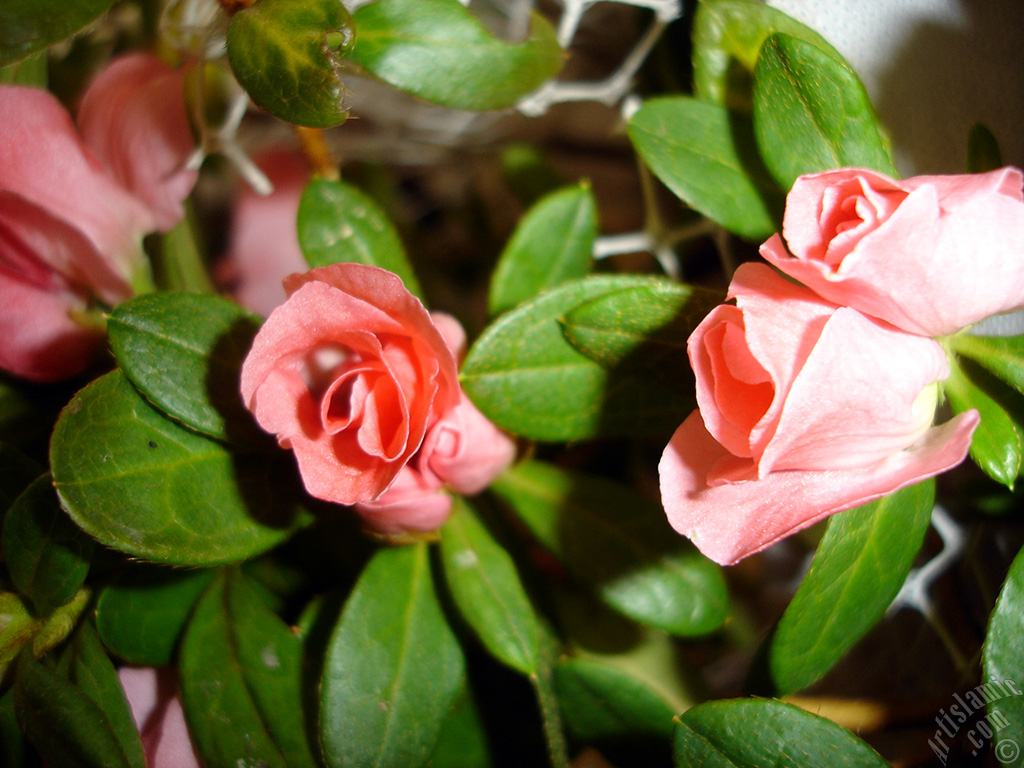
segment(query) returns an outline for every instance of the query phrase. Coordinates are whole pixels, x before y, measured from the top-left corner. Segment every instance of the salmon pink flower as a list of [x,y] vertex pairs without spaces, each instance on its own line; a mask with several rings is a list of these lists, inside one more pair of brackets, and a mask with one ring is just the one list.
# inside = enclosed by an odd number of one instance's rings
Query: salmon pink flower
[[695,374],[699,410],[690,415],[672,437],[660,463],[662,499],[671,524],[716,563],[730,564],[833,513],[870,501],[953,467],[964,459],[979,416],[972,410],[939,427],[931,426],[937,400],[937,384],[949,375],[948,363],[941,347],[931,339],[902,331],[848,307],[836,306],[807,289],[789,282],[763,264],[744,264],[737,272],[728,292],[735,305],[721,305],[710,313],[689,338],[688,352]]
[[394,274],[376,267],[347,263],[318,268],[285,279],[288,300],[272,312],[257,336],[242,369],[241,389],[244,400],[264,430],[276,434],[279,444],[294,451],[306,489],[320,499],[357,506],[369,527],[386,534],[435,529],[447,515],[451,504],[441,489],[444,485],[466,493],[476,493],[510,462],[515,451],[511,440],[483,418],[463,394],[457,378],[457,353],[464,337],[454,318],[431,315]]
[[908,332],[931,336],[949,335],[995,314],[1024,307],[1024,200],[1021,170],[1008,167],[984,174],[916,177],[898,181],[870,170],[848,168],[799,177],[787,197],[782,239],[777,235],[762,246],[762,256],[772,264],[826,299],[887,321]]

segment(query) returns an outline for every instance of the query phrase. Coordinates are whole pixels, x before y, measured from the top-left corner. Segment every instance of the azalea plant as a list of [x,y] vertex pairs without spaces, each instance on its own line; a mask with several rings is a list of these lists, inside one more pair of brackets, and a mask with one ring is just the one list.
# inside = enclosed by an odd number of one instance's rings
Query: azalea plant
[[[523,4],[420,0],[80,0],[13,0],[0,9],[0,552],[0,763],[15,766],[579,766],[751,766],[1020,765],[1024,734],[1024,564],[1013,492],[1024,456],[1024,336],[1000,330],[1024,310],[1024,178],[983,125],[966,137],[963,174],[899,177],[889,140],[856,73],[822,36],[779,11],[751,0],[704,0],[685,14],[674,0],[619,0],[633,46],[608,80],[581,81],[576,38],[592,3],[568,0],[548,17]],[[635,180],[638,232],[605,228],[626,202],[604,197],[587,173],[561,177],[536,129],[552,114],[597,101],[611,118],[607,134]],[[470,160],[487,162],[492,216],[466,215],[455,227],[433,228],[452,211],[421,212],[428,172],[464,177]],[[917,729],[895,734],[898,701]],[[873,680],[874,665],[915,673]]]

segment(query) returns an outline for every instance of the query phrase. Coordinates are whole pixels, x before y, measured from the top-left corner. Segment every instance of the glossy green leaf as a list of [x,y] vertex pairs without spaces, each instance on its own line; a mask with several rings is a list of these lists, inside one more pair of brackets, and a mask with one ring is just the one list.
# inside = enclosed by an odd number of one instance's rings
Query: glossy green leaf
[[132,765],[144,768],[145,760],[139,733],[133,718],[132,712],[114,666],[107,654],[92,624],[85,620],[78,626],[71,641],[61,654],[57,669],[69,682],[88,695],[102,710],[114,735],[120,744],[124,753]]
[[173,665],[178,643],[183,634],[192,609],[215,573],[212,569],[189,571],[173,570],[154,566],[149,568],[137,567],[124,573],[102,591],[96,605],[96,623],[101,639],[112,652],[129,663],[156,667]]
[[439,603],[435,592],[426,543],[380,550],[369,563],[352,592],[330,640],[321,683],[320,739],[326,764],[331,768],[374,766],[381,768],[415,768],[425,763],[463,683],[464,663],[462,652]]
[[316,765],[305,724],[311,713],[304,713],[304,679],[302,642],[281,619],[272,613],[243,575],[235,569],[220,572],[197,605],[182,642],[180,665],[182,700],[190,731],[204,765],[208,768],[235,768],[240,765],[260,765],[266,768],[312,768]]
[[380,206],[370,197],[354,186],[343,182],[313,179],[303,193],[299,207],[297,224],[299,243],[310,267],[319,267],[342,262],[351,262],[384,268],[398,275],[410,292],[422,299],[423,294],[394,225]]
[[291,467],[272,455],[229,453],[223,445],[181,427],[152,409],[118,370],[91,383],[69,403],[57,425],[51,445],[51,461],[54,483],[63,505],[77,525],[108,546],[145,559],[183,565],[207,565],[240,560],[262,552],[283,540],[303,521]]
[[1012,490],[1021,468],[1023,446],[1021,430],[1001,403],[997,401],[976,376],[972,377],[968,369],[954,356],[950,356],[950,376],[941,384],[955,415],[971,409],[977,410],[982,420],[974,433],[970,449],[970,454],[975,463],[993,479],[1005,485]]
[[353,20],[345,6],[336,0],[256,0],[254,4],[232,15],[227,34],[227,50],[233,73],[255,103],[276,117],[299,125],[325,128],[342,123],[349,114],[344,104],[344,88],[341,79],[344,57],[350,53],[353,45]]
[[566,643],[554,668],[557,691],[567,727],[581,739],[638,734],[670,736],[673,716],[685,710],[698,698],[688,689],[693,681],[687,662],[680,656],[678,643],[673,636],[661,630],[640,625],[601,603],[581,586],[559,582],[551,590],[560,633]]
[[63,39],[73,34],[106,11],[111,5],[113,0],[5,0],[0,6],[0,66],[12,63]]
[[84,584],[93,548],[93,541],[74,525],[60,506],[48,474],[40,477],[26,489],[10,508],[3,529],[4,558],[12,581],[21,594],[29,598],[40,614],[47,615],[57,608],[70,602]]
[[668,739],[671,735],[675,712],[668,702],[645,682],[617,667],[599,660],[583,657],[570,657],[560,662],[555,668],[556,688],[567,726],[578,739],[585,741],[603,738],[630,737],[646,735]]
[[974,361],[1024,395],[1024,336],[1001,337],[995,336],[976,336],[963,333],[959,333],[947,339],[948,345],[959,354]]
[[967,160],[965,169],[967,173],[983,173],[1001,168],[1004,164],[997,139],[987,127],[977,122],[971,128],[968,135]]
[[[686,352],[686,343],[694,329],[713,308],[724,301],[724,294],[665,280],[653,283],[624,288],[583,303],[567,313],[560,323],[565,336],[576,349],[606,368],[625,363],[633,366],[643,365],[644,376],[658,376],[668,386],[686,390],[692,375]],[[674,398],[691,408],[695,402],[691,394]],[[666,391],[665,396],[671,398],[674,394]]]
[[1015,558],[1009,570],[990,618],[982,653],[984,676],[981,699],[987,703],[989,723],[997,732],[992,741],[995,753],[1004,765],[1012,765],[1020,753],[1013,750],[1024,743],[1024,549]]
[[637,621],[683,636],[709,633],[726,620],[728,601],[722,571],[671,530],[660,504],[621,485],[601,478],[570,473],[542,462],[526,461],[503,474],[490,488],[509,505],[543,545],[583,581],[594,586],[605,603]]
[[843,167],[863,167],[896,177],[887,141],[862,83],[849,66],[816,46],[788,35],[775,33],[763,44],[754,74],[753,101],[754,131],[765,164],[781,187],[788,190],[799,175]]
[[108,331],[113,352],[127,377],[155,407],[189,427],[212,437],[248,443],[262,436],[244,405],[239,389],[240,369],[259,327],[259,319],[232,302],[216,296],[185,293],[158,292],[142,295],[118,306],[108,320]]
[[690,709],[678,718],[674,738],[675,765],[709,768],[866,768],[888,768],[888,764],[866,744],[844,729],[828,720],[783,702],[763,699],[715,700]]
[[657,98],[645,103],[630,120],[628,130],[631,141],[644,162],[661,181],[687,205],[732,232],[752,240],[763,240],[776,230],[781,219],[784,194],[765,168],[758,154],[749,117],[728,110],[720,105],[687,97]]
[[525,674],[536,672],[539,639],[537,619],[511,557],[476,517],[475,512],[460,496],[454,500],[453,513],[441,530],[441,554],[446,581],[459,611],[491,654],[506,664]]
[[4,517],[8,509],[18,496],[37,478],[44,472],[43,467],[15,448],[0,442],[0,529],[2,529]]
[[539,14],[533,14],[530,36],[522,43],[510,44],[493,37],[458,0],[377,0],[359,8],[355,13],[356,41],[349,58],[379,79],[427,101],[458,109],[473,110],[491,110],[507,108],[557,74],[563,63],[563,54],[550,24]]
[[489,298],[489,310],[492,315],[500,314],[533,297],[545,289],[553,287],[568,280],[585,276],[591,269],[594,242],[597,234],[597,217],[596,204],[588,182],[552,192],[541,199],[524,215],[501,255],[492,277]]
[[145,768],[142,746],[112,665],[97,643],[90,647],[69,649],[68,668],[63,675],[37,661],[27,652],[19,657],[15,682],[15,707],[19,723],[47,764],[55,768]]
[[840,54],[816,32],[782,12],[763,3],[750,0],[706,0],[698,4],[692,31],[693,48],[694,92],[699,98],[732,108],[749,112],[751,105],[751,93],[753,72],[762,44],[773,32],[783,32],[806,41],[841,60]]
[[921,546],[930,521],[934,500],[934,480],[927,480],[878,500],[835,515],[831,519],[808,572],[782,617],[770,642],[769,660],[772,676],[780,693],[787,694],[804,688],[822,676],[862,637],[880,620],[902,585]]
[[475,405],[491,420],[508,431],[535,439],[555,441],[585,439],[599,436],[647,434],[663,435],[667,429],[666,405],[655,398],[665,394],[662,384],[636,372],[650,369],[643,356],[653,349],[641,345],[625,365],[607,368],[580,352],[566,339],[561,322],[576,309],[595,299],[626,289],[663,286],[666,281],[656,278],[626,275],[598,275],[563,284],[501,316],[476,341],[465,360],[461,373],[462,384]]

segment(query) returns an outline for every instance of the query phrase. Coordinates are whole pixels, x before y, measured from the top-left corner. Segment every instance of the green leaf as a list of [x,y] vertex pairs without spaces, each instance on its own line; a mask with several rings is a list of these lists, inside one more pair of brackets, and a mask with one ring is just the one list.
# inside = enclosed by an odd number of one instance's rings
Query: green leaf
[[583,581],[595,587],[604,602],[637,621],[683,636],[706,634],[720,626],[726,619],[728,602],[722,571],[671,530],[659,503],[603,478],[574,474],[540,462],[528,461],[513,467],[492,484],[491,489],[511,507],[541,543]]
[[893,177],[897,175],[889,151],[888,144],[863,85],[847,64],[811,44],[787,35],[777,33],[768,38],[761,50],[754,74],[753,102],[754,132],[765,164],[782,187],[788,190],[799,175],[843,167],[859,167],[877,170]]
[[665,699],[646,682],[620,668],[600,660],[584,657],[572,657],[562,660],[555,668],[555,684],[564,718],[569,729],[577,739],[585,742],[605,738],[619,738],[646,735],[667,739],[671,736],[675,711]]
[[570,731],[584,741],[600,738],[655,735],[666,740],[671,736],[673,717],[693,704],[696,696],[688,690],[693,681],[687,664],[679,654],[679,647],[674,637],[664,631],[639,625],[595,600],[578,586],[562,582],[552,589],[560,632],[569,646],[561,655],[554,671],[556,686],[564,718]]
[[29,608],[17,593],[6,591],[0,591],[0,680],[3,679],[9,666],[24,646],[29,642],[42,626],[43,621],[32,614]]
[[63,39],[74,33],[105,12],[112,5],[112,0],[5,0],[0,6],[0,66],[10,64]]
[[185,217],[175,226],[160,237],[158,252],[152,258],[156,284],[162,289],[170,291],[182,291],[211,294],[216,291],[208,273],[202,249],[202,239],[194,205],[190,197],[184,201]]
[[214,570],[180,571],[153,566],[135,568],[123,574],[101,592],[96,607],[96,623],[101,639],[111,651],[129,663],[156,667],[173,665],[177,647],[193,608],[214,575]]
[[994,480],[1003,484],[1012,490],[1021,468],[1023,450],[1021,429],[1000,402],[995,399],[977,375],[973,376],[956,356],[949,357],[951,375],[941,384],[955,415],[971,409],[977,409],[982,421],[974,432],[970,449],[970,455],[977,465]]
[[1024,336],[1001,337],[991,336],[975,336],[964,333],[960,333],[946,339],[949,346],[957,353],[974,361],[1024,395]]
[[477,706],[468,686],[464,686],[440,730],[437,741],[429,761],[430,768],[492,768],[494,761],[488,744],[486,731]]
[[69,649],[68,666],[72,666],[71,677],[59,674],[34,659],[31,654],[23,652],[19,658],[15,683],[15,708],[19,723],[46,763],[54,768],[144,768],[145,762],[141,743],[114,669],[97,643],[89,647]]
[[260,765],[270,768],[313,768],[318,765],[307,737],[304,698],[303,648],[301,640],[268,608],[245,577],[237,569],[220,572],[197,605],[182,642],[180,666],[183,705],[191,734],[206,768],[235,768],[240,765]]
[[74,629],[79,617],[90,599],[91,591],[84,587],[71,602],[57,609],[49,617],[41,618],[31,612],[20,596],[12,592],[0,591],[0,682],[4,678],[9,666],[23,648],[28,645],[33,655],[39,657],[66,639]]
[[0,83],[7,84],[41,88],[47,88],[48,70],[48,61],[45,51],[39,51],[15,63],[0,67]]
[[971,126],[968,137],[967,158],[965,169],[967,173],[983,173],[1001,168],[1004,164],[997,140],[990,130],[982,124],[977,123]]
[[810,43],[841,60],[840,54],[816,32],[782,12],[765,4],[748,0],[705,0],[698,4],[692,31],[693,48],[694,92],[699,98],[724,106],[749,112],[751,107],[752,76],[759,52],[765,40],[774,32],[783,32]]
[[60,658],[57,671],[65,675],[68,681],[87,694],[101,709],[130,763],[139,768],[145,768],[145,759],[139,733],[133,718],[132,712],[116,671],[102,644],[92,624],[86,621],[79,625],[70,643],[64,650]]
[[453,513],[441,530],[441,554],[446,581],[460,612],[492,655],[509,666],[525,674],[536,672],[539,639],[537,619],[511,557],[476,517],[473,509],[460,497],[455,497]]
[[[1005,752],[1024,744],[1024,691],[1021,687],[1024,676],[1024,549],[1021,549],[1011,565],[990,618],[982,653],[984,676],[981,699],[987,703],[989,723],[999,732],[993,741],[996,757],[1008,766],[1018,759],[1019,752]],[[1000,747],[1005,739],[1010,742]]]
[[665,286],[668,282],[659,278],[625,275],[596,275],[558,286],[507,313],[490,325],[471,348],[460,374],[466,393],[486,416],[505,430],[539,440],[578,440],[601,436],[651,434],[667,436],[673,417],[686,415],[678,407],[678,399],[664,403],[652,398],[666,394],[658,381],[638,372],[650,369],[644,354],[660,349],[639,345],[626,364],[608,369],[575,348],[563,334],[562,321],[585,303],[627,289]]
[[118,370],[95,380],[73,398],[58,421],[51,445],[51,461],[54,483],[63,505],[77,525],[108,546],[145,559],[183,565],[207,565],[241,560],[266,550],[285,539],[303,520],[296,502],[297,495],[291,467],[269,455],[229,453],[223,445],[178,426],[151,408]]
[[597,217],[596,204],[588,182],[583,183],[549,193],[535,204],[523,217],[501,255],[492,277],[489,299],[489,310],[492,315],[500,314],[533,297],[544,289],[553,287],[568,280],[585,276],[591,270],[593,249],[597,231]]
[[677,765],[707,768],[864,768],[889,768],[887,763],[867,745],[839,726],[824,718],[779,701],[758,699],[712,701],[690,709],[677,720],[674,741],[674,757]]
[[349,58],[379,79],[427,101],[458,109],[482,111],[507,108],[557,74],[563,63],[563,54],[551,25],[539,14],[533,13],[530,36],[522,43],[510,44],[494,38],[458,0],[377,0],[359,8],[354,15],[357,33],[354,47]]
[[[676,389],[688,389],[692,375],[686,351],[688,337],[709,312],[724,300],[724,294],[669,281],[655,283],[635,286],[611,292],[581,304],[567,313],[561,323],[565,337],[574,347],[591,359],[608,368],[628,362],[632,366],[643,365],[644,376],[657,376]],[[690,395],[675,398],[682,403],[675,409],[692,408],[695,399]],[[666,392],[665,397],[672,397],[672,393]]]
[[396,229],[386,214],[373,199],[351,184],[314,178],[307,186],[300,201],[297,224],[300,246],[310,267],[318,267],[345,262],[351,262],[384,268],[398,275],[411,293],[422,298],[422,290],[410,264]]
[[321,686],[320,735],[324,759],[330,768],[365,766],[412,768],[425,764],[433,748],[441,728],[463,684],[464,662],[460,647],[442,611],[433,583],[426,543],[379,551],[367,566],[351,594],[330,640]]
[[646,102],[630,120],[628,128],[629,137],[643,161],[660,180],[687,205],[737,235],[756,241],[763,240],[776,230],[781,219],[784,194],[768,173],[758,155],[749,118],[717,104],[686,97],[656,99]]
[[263,436],[245,407],[239,389],[240,369],[259,327],[259,319],[232,302],[217,296],[186,293],[159,292],[142,295],[119,305],[108,319],[108,331],[113,352],[126,376],[155,407],[187,426],[212,437],[249,443]]
[[770,642],[769,661],[772,675],[780,693],[786,694],[802,689],[822,676],[881,618],[901,587],[921,546],[929,524],[934,501],[934,480],[928,480],[862,506],[834,515],[831,519],[808,572],[780,621]]
[[12,582],[21,594],[29,598],[39,613],[45,615],[70,602],[84,584],[94,543],[72,522],[61,508],[48,474],[40,477],[26,489],[12,506],[6,518],[3,530],[4,557]]
[[344,87],[340,78],[344,58],[351,50],[353,43],[353,20],[345,6],[336,0],[257,0],[254,4],[234,14],[228,26],[227,49],[233,73],[255,103],[276,117],[303,126],[326,128],[342,123],[349,114],[344,105]]

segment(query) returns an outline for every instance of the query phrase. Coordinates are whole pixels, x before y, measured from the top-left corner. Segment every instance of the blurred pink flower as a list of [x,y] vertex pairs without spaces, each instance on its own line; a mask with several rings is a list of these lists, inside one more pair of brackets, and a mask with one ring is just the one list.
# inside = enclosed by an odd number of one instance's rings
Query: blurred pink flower
[[117,672],[142,740],[147,768],[200,768],[201,765],[188,732],[174,670],[170,668],[123,667]]
[[[77,374],[87,366],[101,346],[103,335],[98,323],[86,317],[96,302],[112,306],[132,295],[132,282],[145,267],[141,247],[142,236],[158,227],[159,213],[119,182],[112,171],[80,137],[67,112],[53,96],[45,91],[15,86],[0,86],[0,307],[0,368],[34,381],[54,381]],[[162,177],[168,162],[165,154],[157,157],[154,140],[137,141],[134,137],[151,132],[141,121],[139,106],[128,108],[133,87],[145,90],[147,78],[180,79],[180,75],[162,64],[147,63],[146,78],[137,77],[130,83],[113,86],[106,72],[97,79],[98,91],[87,90],[85,101],[93,114],[121,114],[126,124],[108,136],[99,131],[112,158],[134,165],[142,177],[151,168],[148,185],[151,191],[166,181],[172,190],[163,199],[183,198],[189,191],[180,177],[171,181]],[[184,121],[184,101],[161,101],[161,123],[171,130],[170,113],[177,112]],[[113,62],[115,82],[121,62]],[[132,146],[117,146],[121,139]]]
[[241,189],[232,211],[229,244],[221,274],[222,282],[231,283],[234,296],[239,303],[265,317],[287,298],[281,282],[291,273],[305,271],[308,267],[300,249],[296,227],[297,214],[302,193],[310,178],[309,165],[303,157],[294,152],[275,150],[256,157],[255,162],[274,186],[270,195],[261,195],[247,185]]
[[158,58],[145,54],[136,53],[116,59],[93,80],[80,102],[76,121],[84,141],[104,163],[118,181],[146,204],[153,216],[156,230],[165,231],[174,227],[184,216],[183,201],[190,193],[197,177],[197,170],[187,168],[186,163],[196,146],[185,109],[184,70],[170,68]]

